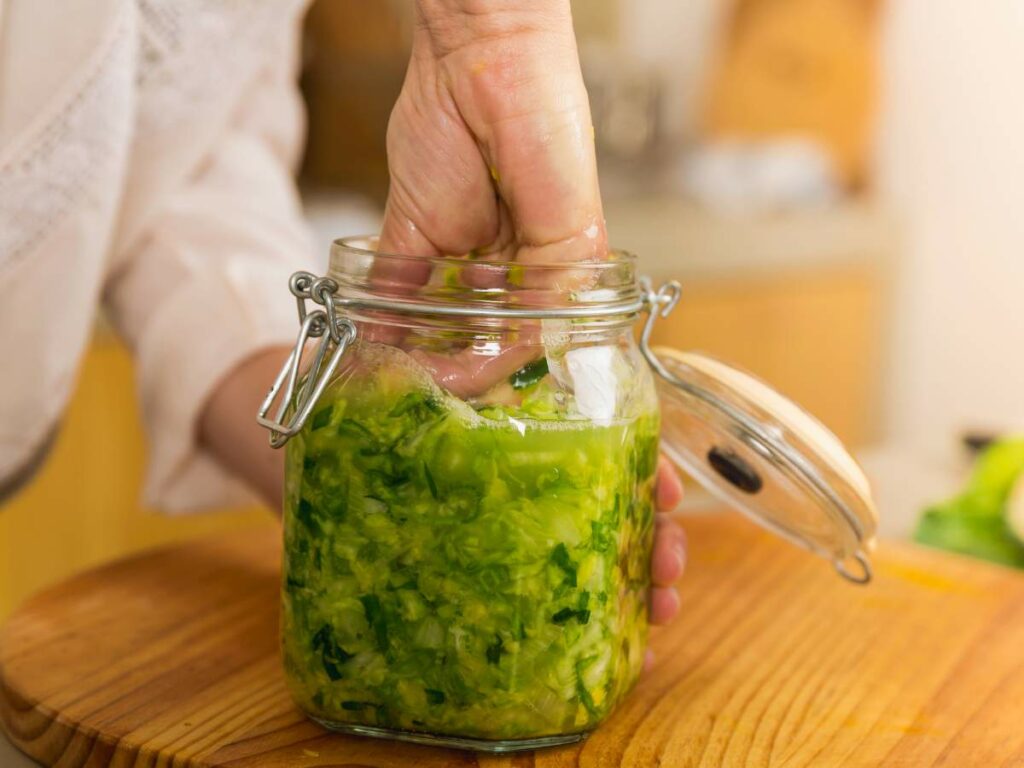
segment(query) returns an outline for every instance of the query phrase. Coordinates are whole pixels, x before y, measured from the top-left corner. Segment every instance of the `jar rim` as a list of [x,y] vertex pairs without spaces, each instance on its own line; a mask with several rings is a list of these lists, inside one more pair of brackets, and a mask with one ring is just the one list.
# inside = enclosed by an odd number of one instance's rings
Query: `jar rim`
[[385,253],[376,250],[377,237],[364,235],[336,239],[332,245],[327,276],[335,286],[338,300],[350,307],[389,304],[391,309],[430,313],[443,306],[442,314],[459,314],[463,317],[478,316],[484,318],[499,316],[537,317],[572,316],[583,322],[589,319],[599,321],[609,312],[620,323],[641,309],[645,292],[634,255],[624,251],[610,251],[607,260],[585,262],[537,263],[472,258],[468,256],[446,256],[424,257]]
[[607,250],[608,258],[579,262],[566,262],[548,261],[527,263],[508,259],[472,259],[464,255],[423,256],[385,252],[379,251],[376,246],[380,237],[376,235],[355,235],[337,238],[332,241],[330,251],[330,267],[333,271],[336,256],[343,252],[355,253],[370,257],[432,265],[437,267],[454,266],[465,266],[469,264],[482,264],[492,267],[523,267],[531,270],[602,269],[620,268],[624,265],[632,267],[635,275],[637,255],[623,249],[611,248]]

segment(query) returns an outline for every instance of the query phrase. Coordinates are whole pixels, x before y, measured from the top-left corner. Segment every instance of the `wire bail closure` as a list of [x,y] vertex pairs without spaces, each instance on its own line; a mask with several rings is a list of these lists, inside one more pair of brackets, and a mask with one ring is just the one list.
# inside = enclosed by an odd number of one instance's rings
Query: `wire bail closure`
[[645,276],[640,278],[645,307],[648,313],[641,335],[639,346],[642,354],[654,371],[671,382],[673,378],[652,350],[650,343],[654,327],[659,317],[667,318],[675,308],[681,297],[682,291],[681,284],[674,280],[664,283],[656,292],[652,287],[650,279]]
[[[328,383],[349,344],[355,339],[358,330],[349,318],[338,316],[334,301],[337,284],[328,278],[319,278],[307,272],[297,272],[290,278],[289,287],[297,302],[300,330],[294,347],[261,405],[257,415],[257,422],[270,431],[270,443],[273,448],[280,448],[295,434],[301,430],[312,409]],[[296,393],[302,360],[308,341],[320,337],[313,355],[313,361],[300,390]],[[268,415],[283,387],[284,391],[274,417],[269,419]],[[325,308],[307,312],[306,300],[311,300]],[[334,349],[328,357],[329,348],[333,343]],[[284,420],[291,408],[291,416]]]

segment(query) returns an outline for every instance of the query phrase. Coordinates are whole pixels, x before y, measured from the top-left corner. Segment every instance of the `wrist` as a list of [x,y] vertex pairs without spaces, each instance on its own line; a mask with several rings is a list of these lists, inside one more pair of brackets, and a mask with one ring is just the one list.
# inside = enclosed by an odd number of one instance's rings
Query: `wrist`
[[425,28],[433,44],[444,52],[460,49],[473,42],[486,39],[513,38],[523,34],[572,34],[572,21],[569,0],[416,0],[419,22]]
[[198,436],[205,449],[227,470],[246,483],[263,498],[272,509],[279,509],[283,480],[283,456],[270,447],[265,430],[256,423],[255,415],[268,389],[291,350],[287,347],[273,347],[256,352],[242,361],[220,381],[208,398],[199,417]]

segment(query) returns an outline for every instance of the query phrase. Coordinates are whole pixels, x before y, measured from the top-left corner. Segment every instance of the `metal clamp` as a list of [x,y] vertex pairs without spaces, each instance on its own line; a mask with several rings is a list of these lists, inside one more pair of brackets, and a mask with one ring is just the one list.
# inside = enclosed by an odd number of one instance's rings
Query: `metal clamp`
[[857,565],[857,569],[851,569],[846,560],[833,560],[834,569],[845,579],[855,584],[861,585],[865,585],[871,582],[873,575],[872,567],[866,555],[863,551],[858,549],[852,556],[853,560]]
[[640,339],[640,349],[644,357],[652,368],[661,376],[671,382],[674,378],[664,366],[654,353],[650,345],[653,328],[659,317],[664,318],[669,316],[678,303],[681,296],[682,290],[680,283],[674,280],[664,283],[657,291],[653,289],[649,278],[643,276],[640,281],[643,292],[643,298],[644,306],[648,313]]
[[[300,330],[294,347],[261,405],[257,415],[257,422],[271,431],[270,443],[275,449],[283,446],[289,438],[301,430],[312,409],[330,380],[347,347],[356,337],[356,327],[349,318],[338,316],[334,301],[335,283],[327,278],[317,278],[308,272],[297,272],[290,279],[289,287],[297,302]],[[308,340],[320,337],[313,355],[313,362],[306,374],[300,390],[296,395],[302,361]],[[307,312],[305,304],[308,299],[322,305],[324,309]],[[280,401],[273,419],[267,416],[280,394]],[[331,344],[335,348],[327,355]]]

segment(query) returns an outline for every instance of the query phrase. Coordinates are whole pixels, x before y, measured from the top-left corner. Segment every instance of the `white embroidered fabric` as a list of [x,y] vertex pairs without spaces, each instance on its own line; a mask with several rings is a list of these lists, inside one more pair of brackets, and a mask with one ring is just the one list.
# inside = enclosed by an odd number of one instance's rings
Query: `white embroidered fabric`
[[97,182],[105,181],[104,169],[121,159],[127,147],[131,125],[132,88],[130,79],[135,46],[133,16],[127,9],[118,16],[106,42],[44,114],[9,147],[0,148],[0,279],[20,262],[59,220],[81,201],[110,193],[96,188]]
[[237,93],[239,84],[280,57],[283,50],[277,35],[305,4],[305,0],[236,0],[232,2],[217,2],[210,0],[137,0],[140,44],[137,77],[140,96],[139,135],[145,137],[152,131],[176,129],[219,102],[231,101],[226,95]]
[[[0,148],[0,279],[74,206],[97,195],[116,194],[117,190],[96,190],[94,181],[104,176],[100,171],[128,141],[131,130],[144,141],[152,134],[182,130],[227,93],[236,92],[240,82],[281,52],[281,46],[268,44],[272,37],[304,4],[303,0],[279,2],[216,2],[209,0],[125,0],[106,44],[82,69],[78,78],[24,134],[9,147]],[[135,108],[134,126],[128,112]],[[135,89],[128,80],[134,73]]]
[[[9,477],[33,460],[63,408],[88,336],[95,306],[110,270],[130,244],[122,235],[141,231],[146,208],[158,208],[161,196],[195,173],[251,83],[266,69],[283,66],[292,30],[306,0],[114,0],[104,12],[114,9],[94,51],[65,79],[40,112],[0,151],[0,294],[6,297],[0,308],[0,359],[18,361],[25,386],[10,394],[0,417],[0,478]],[[45,325],[26,321],[40,305],[54,304],[64,298],[60,321],[53,318]],[[66,297],[58,294],[63,276],[73,283]]]

